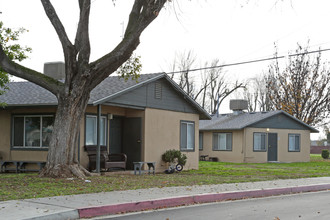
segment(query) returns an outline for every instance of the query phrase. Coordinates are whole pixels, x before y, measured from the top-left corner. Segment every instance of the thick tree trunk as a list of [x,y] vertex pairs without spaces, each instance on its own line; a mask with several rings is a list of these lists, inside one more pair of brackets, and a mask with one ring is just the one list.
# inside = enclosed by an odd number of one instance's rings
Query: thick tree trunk
[[158,15],[167,1],[165,0],[135,0],[130,14],[129,19],[123,40],[110,52],[90,64],[90,54],[89,31],[88,27],[91,4],[91,0],[79,0],[80,14],[76,36],[74,45],[70,40],[61,21],[56,12],[50,0],[41,0],[46,14],[51,22],[61,42],[64,55],[66,76],[64,83],[13,62],[8,57],[0,43],[0,65],[3,70],[10,73],[15,76],[28,80],[46,89],[58,97],[58,107],[54,124],[54,129],[50,143],[47,161],[45,168],[41,172],[40,176],[57,177],[67,177],[71,176],[82,177],[90,173],[79,165],[76,155],[75,147],[78,146],[78,141],[80,122],[85,111],[89,99],[90,91],[103,81],[107,77],[121,66],[129,58],[140,43],[140,35],[145,29]]
[[[56,114],[52,136],[50,143],[46,165],[40,174],[40,176],[55,177],[59,177],[63,178],[72,176],[82,178],[91,174],[78,163],[77,154],[77,149],[79,137],[80,122],[82,117],[84,114],[89,98],[89,92],[83,91],[76,91],[65,96],[63,95],[58,98],[58,106]],[[80,96],[73,95],[80,93]]]

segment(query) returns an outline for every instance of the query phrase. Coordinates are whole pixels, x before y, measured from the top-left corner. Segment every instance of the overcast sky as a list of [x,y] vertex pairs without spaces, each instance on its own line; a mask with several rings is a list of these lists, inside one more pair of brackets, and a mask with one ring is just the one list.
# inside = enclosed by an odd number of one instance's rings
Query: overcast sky
[[[286,54],[296,48],[297,42],[305,45],[309,38],[312,49],[320,47],[325,48],[330,47],[330,30],[327,25],[330,20],[329,6],[330,2],[326,0],[287,0],[282,1],[276,0],[229,0],[225,1],[211,0],[172,0],[161,13],[159,17],[150,25],[142,35],[140,45],[136,53],[142,56],[144,73],[168,71],[176,53],[193,50],[201,63],[217,58],[223,63],[229,63],[250,60],[272,56],[274,52],[274,41],[278,45],[280,53]],[[22,63],[41,72],[44,62],[59,61],[63,60],[62,50],[56,34],[47,18],[39,1],[13,0],[0,0],[0,18],[8,27],[24,27],[30,31],[22,36],[22,43],[32,47],[33,51],[29,59]],[[122,23],[127,24],[128,16],[133,0],[116,0],[116,6],[113,6],[112,0],[92,0],[90,30],[92,49],[92,60],[96,59],[113,49],[120,40],[122,33]],[[78,19],[77,0],[57,0],[52,2],[71,39],[74,37]],[[252,72],[259,75],[268,63],[259,63],[254,65],[247,65],[238,72],[233,67],[225,69],[232,74],[240,76]],[[324,53],[324,57],[329,54]]]
[[[295,50],[297,42],[304,45],[310,40],[311,50],[320,48],[325,49],[330,48],[330,31],[329,27],[330,17],[329,8],[330,0],[223,0],[172,0],[160,14],[158,18],[145,30],[141,37],[141,43],[136,52],[142,57],[143,73],[167,72],[176,54],[191,50],[195,53],[198,61],[197,66],[202,66],[204,62],[217,58],[224,64],[253,60],[272,56],[274,52],[274,43],[278,45],[280,55],[284,55]],[[23,27],[30,31],[22,36],[21,44],[31,46],[33,51],[29,59],[22,61],[24,65],[42,72],[44,62],[64,61],[60,43],[52,26],[44,12],[40,1],[34,0],[0,0],[0,19],[4,22],[5,26],[14,28]],[[90,23],[90,31],[92,51],[91,59],[95,60],[112,50],[121,40],[123,25],[127,24],[128,14],[132,6],[133,0],[116,0],[115,7],[111,0],[92,0]],[[78,19],[78,5],[76,0],[57,0],[52,2],[70,37],[73,41]],[[234,79],[253,77],[267,70],[268,62],[252,64],[225,68],[226,74]],[[330,60],[330,51],[322,54],[325,60]]]

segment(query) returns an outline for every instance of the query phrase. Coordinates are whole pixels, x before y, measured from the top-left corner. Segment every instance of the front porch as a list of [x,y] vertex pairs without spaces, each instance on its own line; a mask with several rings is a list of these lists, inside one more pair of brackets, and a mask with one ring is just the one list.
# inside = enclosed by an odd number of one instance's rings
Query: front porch
[[[86,152],[86,147],[91,146],[99,147],[106,150],[107,154],[125,154],[127,157],[126,169],[133,170],[133,162],[138,161],[143,161],[144,143],[144,133],[143,129],[144,125],[145,112],[142,108],[137,109],[118,107],[103,105],[99,105],[95,106],[88,106],[86,111],[85,118],[82,123],[80,134],[80,145],[78,154],[80,162],[84,167],[89,167],[89,159]],[[101,168],[96,165],[96,172],[100,172]]]

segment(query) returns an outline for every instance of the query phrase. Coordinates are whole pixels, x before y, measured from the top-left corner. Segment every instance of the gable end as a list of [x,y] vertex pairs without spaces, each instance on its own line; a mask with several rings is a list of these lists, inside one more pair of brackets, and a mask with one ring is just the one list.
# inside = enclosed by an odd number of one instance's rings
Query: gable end
[[256,123],[250,125],[247,127],[262,128],[267,128],[286,129],[305,130],[310,130],[308,127],[300,123],[289,117],[284,114],[279,114],[272,116]]
[[182,94],[175,90],[171,84],[165,79],[160,79],[153,82],[151,82],[138,88],[107,101],[106,103],[112,105],[123,105],[135,107],[152,108],[166,110],[182,112],[189,113],[194,113],[199,114],[195,107],[187,101]]

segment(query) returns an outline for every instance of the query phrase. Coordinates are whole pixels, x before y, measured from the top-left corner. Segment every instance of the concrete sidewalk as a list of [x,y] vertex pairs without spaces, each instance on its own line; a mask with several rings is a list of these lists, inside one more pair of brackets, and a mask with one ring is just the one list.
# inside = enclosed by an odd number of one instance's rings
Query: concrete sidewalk
[[101,193],[76,195],[34,199],[16,200],[0,202],[0,219],[75,219],[92,217],[119,213],[129,211],[138,211],[148,209],[159,208],[190,204],[206,202],[222,201],[236,199],[253,198],[276,195],[325,190],[330,190],[330,177],[323,177],[319,178],[296,179],[286,180],[279,180],[258,182],[229,184],[194,186],[159,188],[143,189],[139,190],[117,191]]

